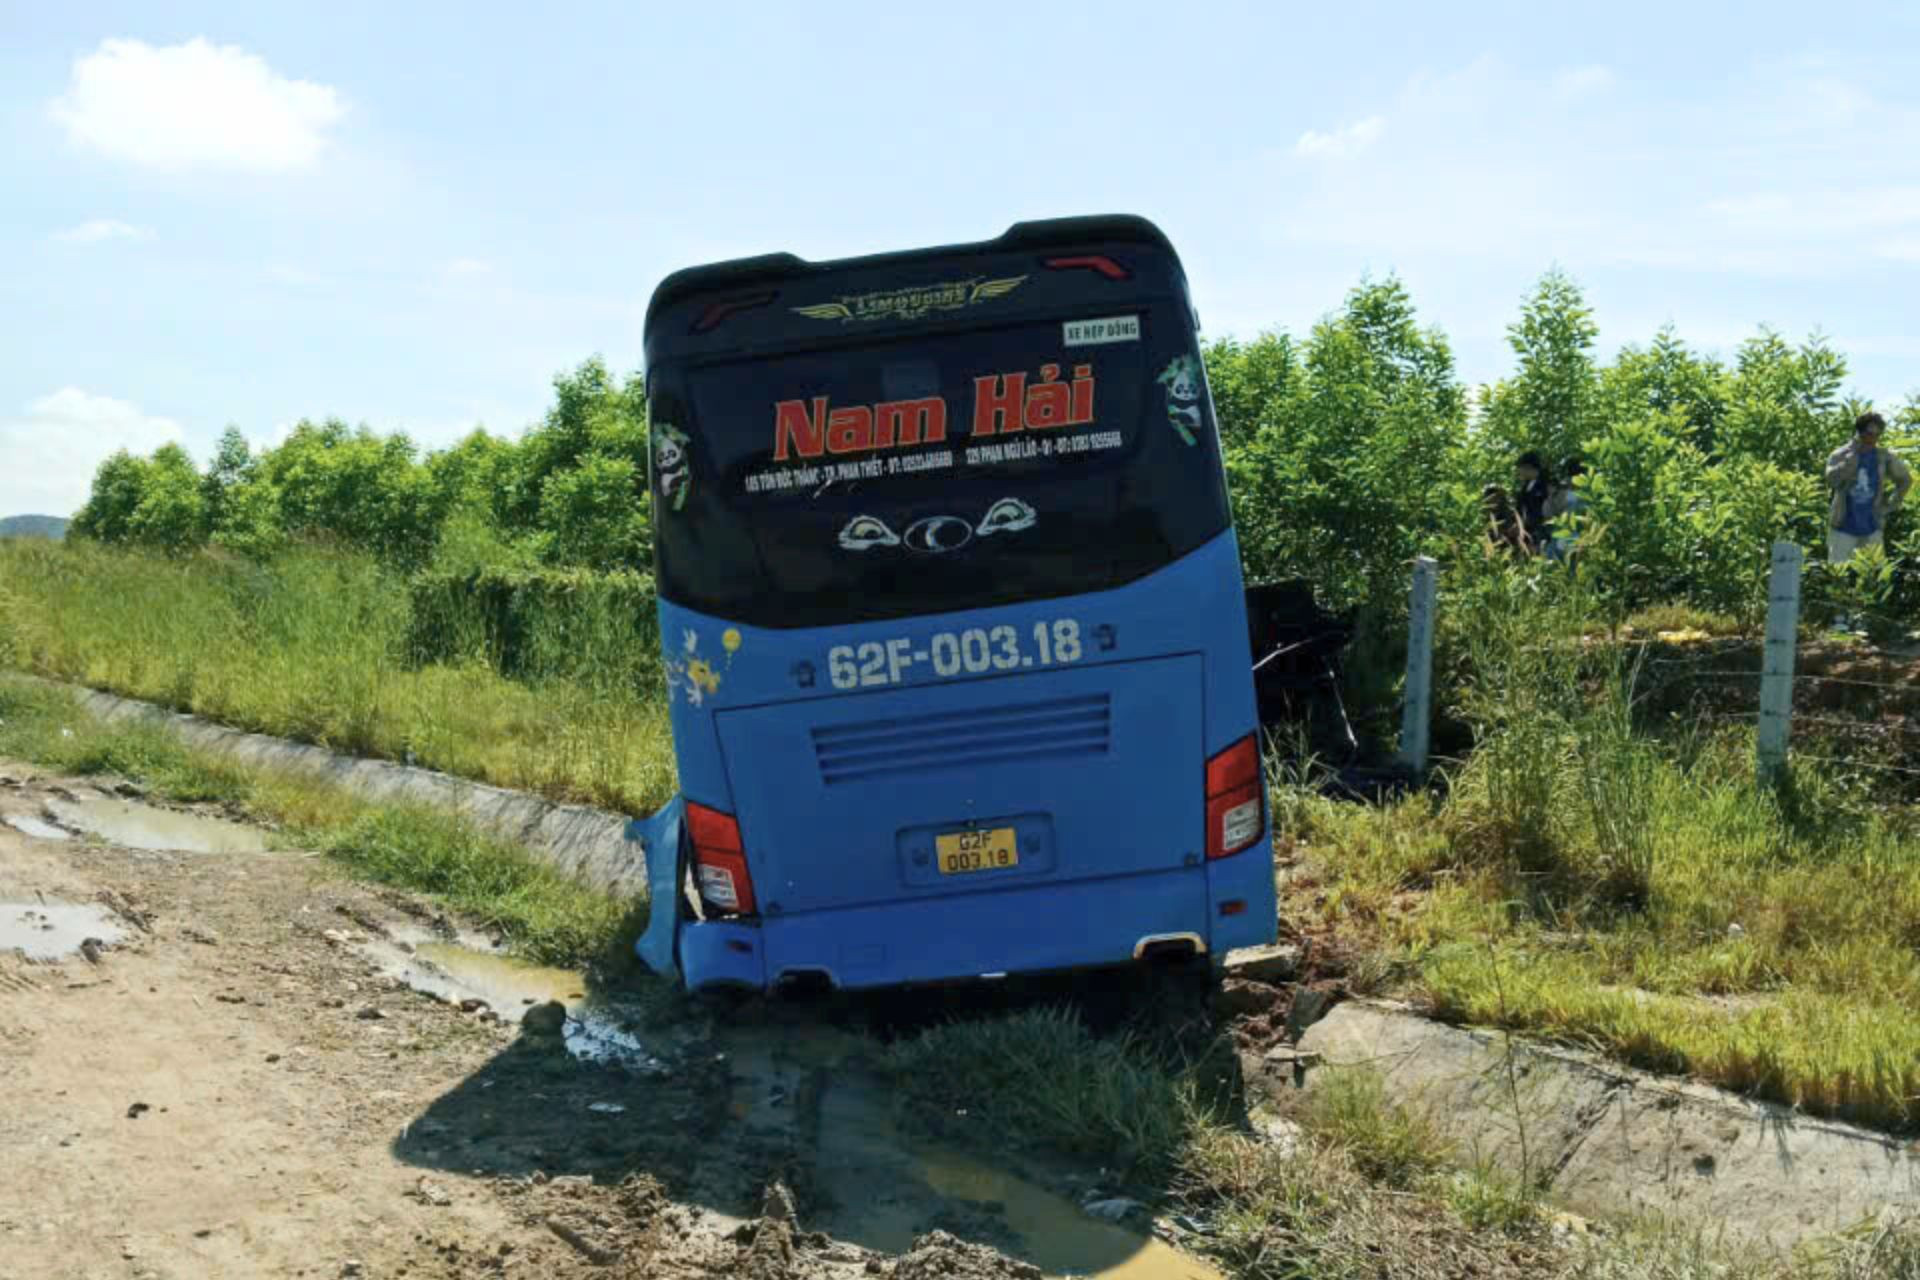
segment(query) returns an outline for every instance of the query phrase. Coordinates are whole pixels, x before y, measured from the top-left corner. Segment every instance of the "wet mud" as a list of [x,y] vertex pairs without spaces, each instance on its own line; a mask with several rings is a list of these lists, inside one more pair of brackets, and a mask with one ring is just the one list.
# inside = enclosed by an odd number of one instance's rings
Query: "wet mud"
[[[931,1136],[903,1117],[881,1068],[885,1035],[912,1024],[911,1016],[846,1017],[800,1001],[693,1001],[642,976],[528,966],[420,900],[343,881],[312,859],[244,857],[268,847],[263,831],[44,779],[0,794],[0,1062],[13,1062],[19,1107],[0,1119],[0,1159],[24,1160],[25,1216],[0,1212],[0,1256],[24,1257],[23,1280],[59,1275],[76,1252],[138,1276],[287,1274],[319,1258],[311,1275],[760,1277],[991,1280],[1075,1276],[1120,1280],[1204,1280],[1217,1273],[1149,1236],[1138,1213],[1123,1225],[1093,1216],[1080,1204],[1097,1171],[1011,1167]],[[200,1127],[155,1149],[150,1138],[191,1123]],[[90,1227],[74,1205],[99,1203],[103,1216]],[[77,1142],[95,1151],[79,1162],[63,1153]]]
[[58,841],[68,839],[70,834],[65,830],[30,814],[6,815],[2,821],[8,826],[24,835],[38,839]]
[[269,846],[265,831],[222,819],[165,809],[103,796],[49,799],[45,808],[60,825],[129,848],[155,851],[224,854],[265,852]]
[[44,963],[82,953],[88,943],[104,948],[123,940],[125,934],[108,911],[98,906],[36,900],[32,903],[0,901],[0,952],[17,951],[29,962]]

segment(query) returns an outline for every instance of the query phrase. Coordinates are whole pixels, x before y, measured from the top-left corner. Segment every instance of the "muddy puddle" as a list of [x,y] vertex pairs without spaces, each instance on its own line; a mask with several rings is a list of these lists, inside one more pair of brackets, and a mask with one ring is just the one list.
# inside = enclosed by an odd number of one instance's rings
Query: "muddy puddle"
[[0,902],[0,952],[19,950],[31,962],[47,962],[59,960],[79,952],[88,939],[107,947],[126,937],[105,909],[91,905],[36,901],[32,902]]
[[[829,1209],[807,1226],[869,1249],[900,1254],[934,1226],[1028,1261],[1050,1276],[1111,1280],[1218,1280],[1218,1272],[1140,1231],[1096,1218],[1067,1197],[960,1150],[910,1133],[901,1127],[888,1083],[861,1065],[879,1046],[863,1036],[819,1023],[783,1021],[712,1027],[699,1034],[701,1049],[728,1063],[730,1116],[743,1130],[803,1132],[815,1181]],[[448,1000],[481,999],[510,1022],[532,1004],[556,1000],[568,1008],[567,1047],[577,1059],[619,1062],[630,1070],[663,1074],[694,1045],[689,1033],[646,1029],[637,1011],[590,989],[581,973],[524,964],[497,952],[423,936],[406,955],[390,942],[370,944],[369,951],[389,974]],[[597,1109],[617,1114],[624,1104],[599,1103]]]
[[19,832],[33,838],[45,840],[65,840],[69,838],[69,833],[61,828],[35,817],[24,815],[8,815],[1,819],[6,825]]
[[568,1010],[563,1036],[570,1055],[584,1062],[617,1063],[640,1074],[662,1072],[668,1068],[637,1032],[638,1012],[624,1008],[616,1001],[589,997],[586,977],[577,971],[531,965],[470,942],[448,942],[423,933],[416,937],[395,936],[413,949],[409,953],[389,943],[371,943],[362,950],[388,974],[451,1003],[481,1000],[507,1023],[517,1023],[531,1005],[558,1002]]
[[835,1073],[826,1083],[820,1114],[817,1176],[832,1199],[843,1207],[821,1226],[831,1234],[884,1252],[905,1252],[928,1225],[928,1205],[936,1205],[934,1223],[964,1238],[992,1245],[1039,1268],[1049,1276],[1113,1280],[1219,1280],[1219,1273],[1161,1241],[1092,1215],[1064,1196],[953,1147],[910,1135],[901,1129],[884,1082],[855,1073]]
[[64,826],[96,836],[118,845],[137,849],[215,854],[254,853],[268,849],[266,834],[258,829],[219,819],[167,810],[105,797],[53,801],[47,805],[54,818]]

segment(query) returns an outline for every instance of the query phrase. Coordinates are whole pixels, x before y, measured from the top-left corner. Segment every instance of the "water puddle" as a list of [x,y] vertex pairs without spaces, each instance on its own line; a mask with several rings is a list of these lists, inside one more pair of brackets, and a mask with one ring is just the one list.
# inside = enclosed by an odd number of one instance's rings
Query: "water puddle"
[[[885,1082],[860,1069],[859,1058],[876,1048],[871,1040],[830,1026],[800,1021],[723,1027],[717,1040],[734,1082],[728,1111],[745,1130],[803,1130],[816,1133],[814,1171],[830,1203],[844,1206],[816,1225],[835,1237],[884,1252],[905,1252],[932,1222],[964,1238],[1000,1247],[1054,1276],[1106,1280],[1220,1280],[1219,1273],[1142,1232],[1093,1217],[1068,1198],[966,1154],[903,1132]],[[631,1010],[590,990],[580,972],[529,965],[482,946],[402,930],[395,935],[414,947],[407,953],[383,938],[362,948],[389,974],[449,1001],[482,1000],[511,1024],[531,1005],[555,1000],[567,1008],[566,1045],[575,1059],[612,1062],[645,1073],[670,1071],[656,1053],[678,1053],[685,1045],[664,1046],[673,1033],[636,1032]],[[809,1081],[821,1082],[817,1128],[805,1117]],[[606,1115],[625,1103],[601,1103]]]
[[921,1170],[932,1187],[945,1197],[1000,1205],[1005,1222],[1024,1241],[1023,1259],[1054,1275],[1109,1280],[1221,1280],[1220,1273],[1154,1238],[1137,1235],[1119,1226],[1093,1218],[1069,1200],[977,1160],[949,1151],[924,1146],[916,1148]]
[[34,817],[23,815],[8,815],[3,819],[6,824],[15,830],[36,839],[65,841],[71,837],[65,830]]
[[56,819],[70,827],[96,835],[115,844],[137,849],[219,854],[264,852],[267,848],[266,834],[258,829],[223,820],[156,808],[101,796],[75,801],[51,801],[48,807]]
[[[999,1246],[1051,1276],[1109,1280],[1221,1280],[1218,1272],[1156,1239],[1091,1216],[1068,1198],[953,1148],[902,1134],[883,1083],[843,1072],[831,1078],[821,1104],[818,1172],[835,1201],[858,1208],[844,1223],[830,1223],[829,1231],[882,1251],[905,1251],[924,1227],[930,1203],[946,1202],[944,1213],[978,1216],[983,1228],[972,1230],[964,1217],[944,1223],[954,1234]],[[1003,1229],[1018,1242],[994,1239]]]
[[91,939],[108,946],[126,937],[105,909],[97,906],[51,902],[0,902],[0,951],[20,950],[29,961],[42,962],[58,960],[78,952],[85,941]]
[[562,1004],[569,1014],[562,1034],[571,1056],[585,1062],[618,1064],[640,1072],[664,1072],[667,1068],[642,1039],[627,1028],[618,1005],[589,998],[585,976],[577,971],[531,965],[506,955],[455,942],[421,940],[410,954],[397,956],[380,946],[370,952],[386,971],[413,987],[455,1003],[469,999],[482,1001],[509,1024],[517,1024],[527,1007],[551,1001]]
[[528,1005],[555,1000],[570,1008],[585,998],[585,975],[575,971],[534,966],[503,955],[478,951],[455,942],[431,941],[418,944],[403,976],[412,986],[454,1001],[466,998],[480,998],[509,1020],[517,1020],[516,1011]]

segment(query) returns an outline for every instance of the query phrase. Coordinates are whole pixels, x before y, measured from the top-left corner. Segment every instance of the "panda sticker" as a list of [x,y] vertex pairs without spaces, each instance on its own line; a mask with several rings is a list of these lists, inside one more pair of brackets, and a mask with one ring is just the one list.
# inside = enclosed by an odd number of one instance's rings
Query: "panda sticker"
[[1155,380],[1166,389],[1166,412],[1168,420],[1185,444],[1195,445],[1203,423],[1200,402],[1203,384],[1199,360],[1191,354],[1176,357]]
[[659,501],[675,512],[683,509],[691,484],[687,435],[668,423],[654,423],[651,430],[654,477]]

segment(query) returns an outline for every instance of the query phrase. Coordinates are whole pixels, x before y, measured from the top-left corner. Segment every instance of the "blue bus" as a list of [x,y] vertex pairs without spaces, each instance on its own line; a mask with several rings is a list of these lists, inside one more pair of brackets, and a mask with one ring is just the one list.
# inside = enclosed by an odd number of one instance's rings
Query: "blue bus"
[[1276,895],[1242,579],[1216,428],[1184,272],[1166,236],[1139,217],[1097,217],[1020,223],[994,241],[828,262],[775,255],[682,270],[659,285],[644,320],[658,607],[681,792],[648,847],[654,918],[640,953],[691,987],[812,983],[855,989],[1212,955],[1275,937]]

